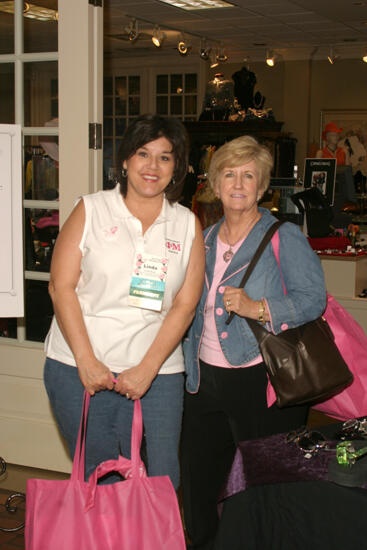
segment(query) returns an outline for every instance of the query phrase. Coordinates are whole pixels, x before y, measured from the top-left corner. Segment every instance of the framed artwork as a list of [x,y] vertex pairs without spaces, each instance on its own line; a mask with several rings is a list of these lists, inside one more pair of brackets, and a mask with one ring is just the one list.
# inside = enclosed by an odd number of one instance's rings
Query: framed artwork
[[306,158],[304,168],[304,188],[317,187],[328,200],[329,205],[333,205],[334,201],[335,188],[336,166],[336,159],[312,158]]
[[360,171],[363,176],[367,176],[367,110],[322,110],[320,124],[320,149],[324,144],[322,140],[322,132],[326,124],[333,122],[344,131],[340,135],[340,139],[338,145],[345,148],[349,152],[351,160],[353,175]]

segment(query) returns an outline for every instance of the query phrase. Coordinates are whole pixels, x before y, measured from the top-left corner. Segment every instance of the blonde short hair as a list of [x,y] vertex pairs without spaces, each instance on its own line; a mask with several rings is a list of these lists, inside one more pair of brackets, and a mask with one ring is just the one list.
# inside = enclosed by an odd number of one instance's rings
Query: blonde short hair
[[273,167],[273,159],[267,147],[260,144],[255,138],[246,135],[232,140],[223,145],[213,154],[208,171],[208,177],[211,187],[215,192],[218,182],[219,175],[224,168],[232,168],[241,166],[251,161],[255,161],[259,175],[258,190],[261,197],[269,187],[271,171]]

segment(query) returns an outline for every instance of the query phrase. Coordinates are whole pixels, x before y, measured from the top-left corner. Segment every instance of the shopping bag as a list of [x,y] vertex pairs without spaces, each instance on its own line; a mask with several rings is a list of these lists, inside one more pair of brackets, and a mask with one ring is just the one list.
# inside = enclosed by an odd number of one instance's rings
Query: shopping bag
[[312,408],[343,421],[349,419],[367,415],[367,337],[363,329],[357,322],[338,302],[334,297],[328,294],[327,299],[327,306],[323,316],[325,317],[334,335],[336,344],[341,354],[354,376],[354,380],[351,385],[333,397],[314,406]]
[[[70,480],[53,481],[34,479],[27,480],[26,503],[25,550],[185,550],[185,542],[176,493],[168,476],[147,477],[145,467],[140,456],[140,450],[143,426],[140,400],[135,401],[131,443],[131,461],[120,456],[118,460],[109,460],[99,465],[86,483],[84,480],[85,444],[90,396],[85,392],[84,397],[83,410]],[[98,478],[112,471],[120,472],[126,480],[110,485],[97,485]]]

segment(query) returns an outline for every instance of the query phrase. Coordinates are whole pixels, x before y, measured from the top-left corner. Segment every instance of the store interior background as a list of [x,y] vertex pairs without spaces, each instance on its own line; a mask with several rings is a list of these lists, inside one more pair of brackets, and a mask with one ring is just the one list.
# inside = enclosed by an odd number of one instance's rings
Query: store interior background
[[[223,10],[205,10],[201,13],[182,10],[154,0],[104,0],[104,76],[140,74],[141,78],[141,112],[155,111],[154,78],[163,69],[167,72],[195,72],[198,76],[197,109],[196,118],[200,114],[206,85],[218,71],[227,79],[245,66],[255,73],[257,81],[254,92],[258,90],[266,97],[265,107],[271,108],[277,121],[283,122],[282,131],[297,139],[295,163],[302,175],[304,160],[309,152],[320,144],[320,119],[322,110],[360,110],[367,113],[367,64],[361,60],[367,49],[367,2],[297,0],[297,2],[277,0],[236,0],[236,7]],[[30,84],[25,126],[42,126],[57,114],[52,109],[49,88],[44,84],[57,78],[57,61],[46,61],[28,68]],[[38,471],[33,459],[34,453],[24,449],[32,445],[31,431],[27,441],[19,442],[19,455],[11,458],[7,479],[1,479],[1,487],[23,490],[28,475],[46,475],[44,470]],[[37,23],[28,27],[27,43],[31,51],[47,52],[57,50],[57,23]],[[13,123],[14,101],[14,82],[8,77],[10,64],[0,65],[0,123]],[[213,48],[222,47],[229,59],[213,69],[199,57],[200,42],[204,37]],[[342,302],[367,329],[367,302],[354,297],[352,289]],[[9,18],[0,12],[0,54],[6,54],[6,41],[13,38],[6,27]],[[5,383],[0,406],[0,420],[6,418],[6,437],[12,437],[10,414],[1,403],[10,402]],[[161,47],[156,49],[150,40],[155,24],[167,35]],[[135,17],[142,35],[131,43],[126,36],[126,29]],[[182,32],[191,45],[191,52],[186,56],[180,56],[176,46]],[[31,347],[21,349],[22,362],[38,360],[39,348]],[[265,64],[265,54],[271,48],[278,56],[275,66],[271,68]],[[57,10],[57,0],[39,0],[39,5]],[[340,56],[334,64],[330,64],[327,58],[331,49]],[[69,471],[70,465],[66,459],[54,470]],[[29,392],[43,383],[32,379],[29,383]],[[8,383],[9,377],[0,372],[4,382]],[[354,277],[356,273],[352,272],[342,277]],[[0,344],[10,347],[2,338]],[[51,437],[56,437],[55,426]],[[74,175],[78,178],[78,166]],[[57,450],[62,447],[58,441]]]

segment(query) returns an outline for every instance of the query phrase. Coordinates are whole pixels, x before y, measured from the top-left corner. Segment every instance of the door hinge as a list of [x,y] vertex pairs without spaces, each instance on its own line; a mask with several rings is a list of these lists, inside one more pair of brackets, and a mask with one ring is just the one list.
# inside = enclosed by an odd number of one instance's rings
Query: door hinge
[[89,149],[93,149],[95,150],[102,149],[102,124],[100,123],[89,123]]
[[103,7],[103,0],[88,0],[88,3],[94,6],[95,7]]

